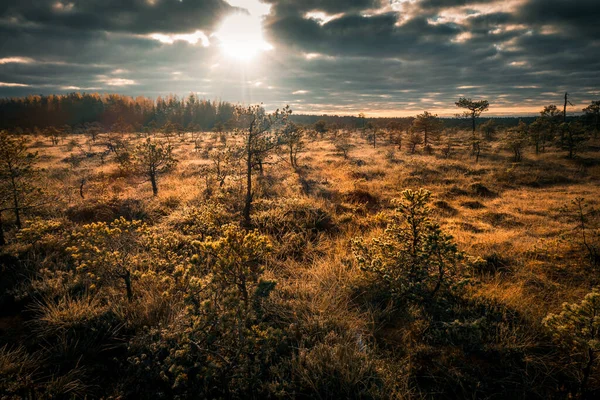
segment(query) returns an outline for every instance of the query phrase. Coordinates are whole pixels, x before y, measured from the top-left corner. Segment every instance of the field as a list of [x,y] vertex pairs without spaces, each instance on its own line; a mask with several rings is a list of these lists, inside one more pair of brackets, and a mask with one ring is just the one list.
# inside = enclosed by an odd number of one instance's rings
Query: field
[[[515,163],[503,130],[483,142],[478,161],[471,153],[470,131],[447,131],[426,150],[418,145],[414,154],[404,140],[401,147],[382,130],[375,147],[361,129],[324,132],[306,131],[295,168],[283,148],[274,149],[253,172],[252,230],[241,229],[246,186],[245,166],[226,157],[224,148],[243,146],[243,138],[230,132],[184,133],[156,138],[170,143],[177,164],[158,177],[158,194],[154,197],[151,183],[106,147],[117,138],[126,150],[146,142],[144,134],[99,134],[94,141],[87,135],[66,134],[54,143],[46,136],[27,135],[28,151],[37,152],[35,184],[44,191],[38,205],[24,211],[23,229],[17,230],[12,212],[2,213],[7,244],[2,247],[0,337],[0,398],[60,398],[64,397],[145,398],[197,397],[224,398],[562,398],[600,395],[600,372],[595,365],[596,339],[566,338],[544,318],[561,312],[563,303],[579,303],[600,281],[597,259],[598,232],[597,213],[586,213],[583,230],[577,206],[590,210],[600,207],[600,141],[592,138],[574,158],[553,145],[536,155],[531,145],[524,146],[522,160]],[[359,262],[357,243],[381,237],[394,217],[404,190],[429,190],[427,217],[449,235],[461,256],[446,285],[431,297],[420,292],[398,295]],[[340,135],[349,149],[346,158],[339,150]],[[117,264],[122,270],[106,273]]]

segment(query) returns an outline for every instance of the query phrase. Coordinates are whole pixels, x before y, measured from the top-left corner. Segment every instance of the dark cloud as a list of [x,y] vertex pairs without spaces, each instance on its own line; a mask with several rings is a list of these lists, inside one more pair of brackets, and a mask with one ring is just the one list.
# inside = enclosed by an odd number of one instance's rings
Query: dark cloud
[[524,3],[523,7],[518,11],[518,17],[522,22],[536,26],[553,25],[559,28],[563,33],[576,35],[583,34],[596,41],[600,41],[600,3],[596,0],[531,0]]
[[214,27],[215,22],[233,8],[223,0],[58,0],[54,1],[36,0],[3,0],[0,5],[0,18],[13,19],[24,22],[78,30],[98,30],[142,33],[159,32],[185,32]]
[[274,8],[275,12],[281,15],[293,13],[304,13],[312,11],[320,11],[332,14],[352,12],[369,9],[378,8],[388,0],[305,0],[301,1],[295,0],[267,0],[264,2],[271,4]]
[[423,0],[419,2],[419,6],[424,9],[442,9],[452,7],[467,6],[477,4],[481,4],[492,3],[496,0]]
[[[511,0],[425,0],[401,3],[379,0],[266,0],[272,5],[271,12],[264,20],[265,35],[274,48],[244,67],[222,55],[213,37],[209,47],[182,41],[166,44],[150,38],[149,33],[178,34],[202,30],[209,36],[225,15],[235,10],[223,0],[158,0],[154,2],[143,0],[69,1],[9,0],[0,2],[0,96],[64,92],[76,90],[118,92],[127,94],[155,96],[170,93],[184,95],[192,91],[208,97],[234,101],[261,102],[275,107],[288,102],[298,112],[332,112],[347,113],[407,110],[411,112],[452,107],[457,96],[486,97],[496,106],[539,107],[560,100],[561,92],[568,89],[581,104],[599,96],[600,12],[596,0]],[[307,17],[308,12],[322,12],[330,16],[323,20]]]
[[286,16],[273,22],[268,25],[272,38],[279,40],[289,46],[309,53],[313,52],[331,55],[369,56],[388,57],[402,57],[416,53],[426,57],[433,53],[453,46],[449,40],[461,32],[460,27],[450,24],[432,25],[422,18],[415,17],[402,25],[398,25],[398,13],[391,12],[367,17],[355,14],[346,15],[321,25],[315,20],[303,18],[299,16]]

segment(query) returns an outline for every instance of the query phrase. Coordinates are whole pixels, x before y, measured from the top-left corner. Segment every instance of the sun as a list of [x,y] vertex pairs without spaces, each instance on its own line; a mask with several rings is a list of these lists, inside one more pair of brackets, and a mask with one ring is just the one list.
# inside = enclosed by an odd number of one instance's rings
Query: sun
[[261,18],[241,13],[228,16],[223,22],[218,30],[214,34],[218,39],[220,47],[224,54],[241,61],[249,61],[261,52],[273,49],[271,45],[264,40],[262,31]]

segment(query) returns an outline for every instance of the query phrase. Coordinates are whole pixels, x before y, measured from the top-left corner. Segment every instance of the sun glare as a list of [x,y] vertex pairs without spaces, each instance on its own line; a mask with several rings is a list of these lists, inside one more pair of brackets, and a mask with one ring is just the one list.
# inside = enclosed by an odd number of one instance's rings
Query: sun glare
[[271,50],[273,47],[265,41],[263,37],[260,17],[243,14],[235,14],[226,18],[219,29],[214,35],[218,38],[220,47],[227,56],[243,61],[249,61],[261,52]]

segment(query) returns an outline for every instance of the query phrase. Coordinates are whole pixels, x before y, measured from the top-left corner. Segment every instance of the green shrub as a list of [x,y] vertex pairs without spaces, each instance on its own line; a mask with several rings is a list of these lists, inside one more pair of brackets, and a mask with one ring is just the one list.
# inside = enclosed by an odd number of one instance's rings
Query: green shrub
[[451,236],[443,233],[439,225],[430,218],[429,200],[431,193],[420,188],[418,191],[406,190],[402,192],[402,198],[396,201],[397,206],[396,211],[382,236],[373,239],[369,242],[359,239],[353,241],[352,245],[354,254],[361,269],[375,276],[377,280],[381,281],[394,296],[401,297],[416,295],[420,297],[427,295],[432,297],[443,287],[456,283],[457,263],[463,259],[463,255],[457,248]]
[[[578,379],[580,383],[579,391],[584,397],[589,388],[590,378],[597,366],[597,359],[600,352],[600,290],[595,288],[578,304],[563,303],[561,314],[549,314],[543,322],[552,334],[555,341],[569,352]],[[599,382],[593,382],[596,386]]]
[[[198,253],[191,260],[194,266],[179,283],[186,288],[186,307],[180,317],[167,327],[150,329],[131,344],[129,361],[136,379],[142,379],[165,396],[245,398],[268,392],[270,385],[270,369],[276,365],[279,354],[286,351],[283,332],[270,324],[263,318],[263,304],[275,286],[274,282],[263,280],[264,262],[271,248],[268,239],[255,232],[248,232],[235,225],[226,225],[221,238],[195,243]],[[138,386],[131,390],[148,393],[148,387]]]
[[139,243],[142,237],[147,231],[147,227],[140,221],[128,221],[121,217],[109,224],[103,222],[99,222],[86,225],[74,233],[72,239],[75,245],[67,249],[77,264],[77,270],[82,278],[88,285],[88,289],[95,290],[98,286],[107,284],[112,285],[120,281],[124,283],[129,301],[133,300],[132,273],[141,263],[139,255],[140,248]]

